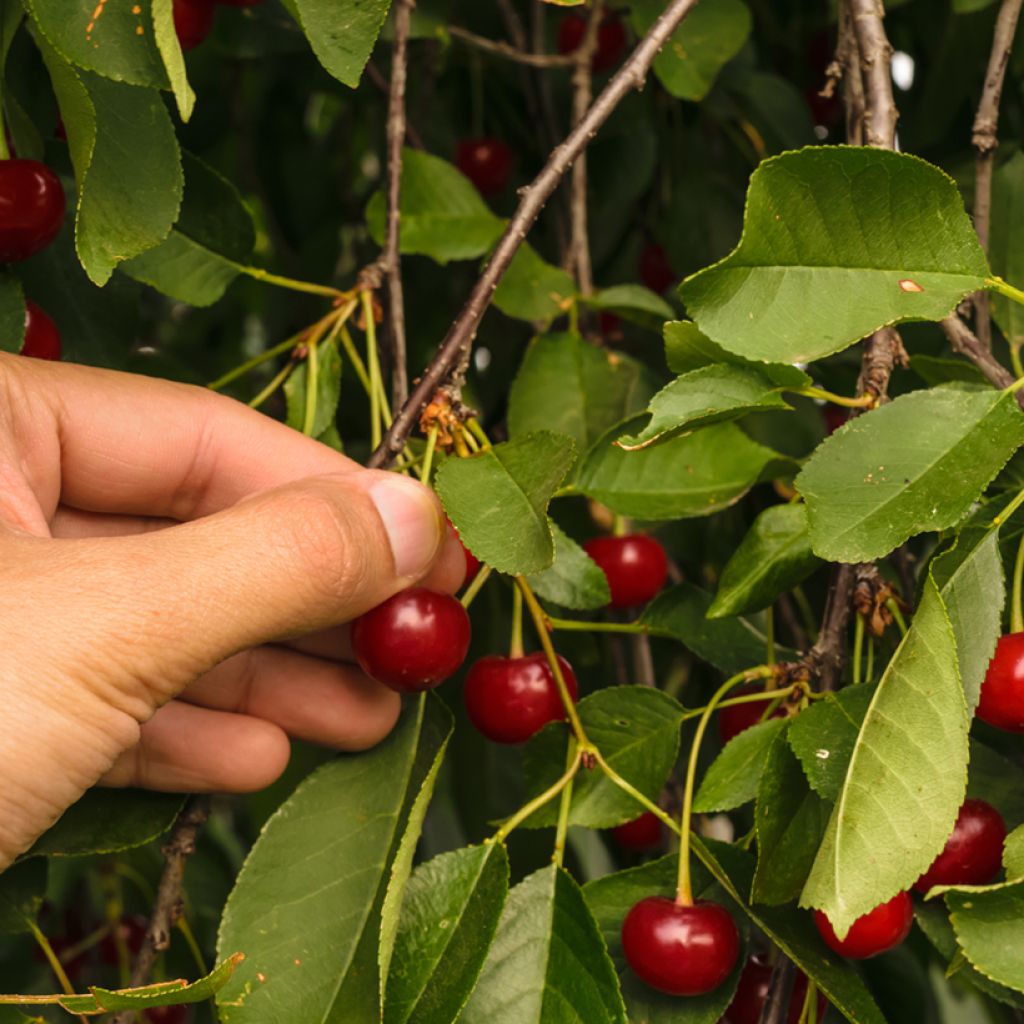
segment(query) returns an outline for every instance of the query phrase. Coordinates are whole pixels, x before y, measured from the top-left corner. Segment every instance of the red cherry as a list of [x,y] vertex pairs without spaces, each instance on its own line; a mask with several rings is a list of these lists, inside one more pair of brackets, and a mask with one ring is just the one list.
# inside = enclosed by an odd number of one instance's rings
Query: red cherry
[[982,686],[977,713],[979,719],[997,728],[1018,733],[1024,732],[1024,633],[1014,633],[1000,637],[995,653],[990,663]]
[[968,799],[962,806],[953,830],[943,850],[929,868],[913,886],[916,891],[926,893],[935,885],[982,885],[992,881],[1001,868],[1004,841],[1007,833],[1005,823],[997,810],[984,800]]
[[21,354],[41,359],[57,360],[61,358],[62,348],[60,334],[52,319],[40,307],[29,299],[26,303],[25,322],[25,334]]
[[145,1014],[148,1024],[182,1024],[189,1019],[189,1007],[185,1005],[173,1005],[167,1006],[150,1008]]
[[823,417],[828,436],[832,434],[847,422],[849,415],[849,410],[843,408],[831,403],[827,403],[823,409]]
[[493,196],[502,193],[507,186],[511,175],[513,155],[511,150],[501,139],[483,137],[479,138],[467,138],[459,141],[456,154],[456,166],[476,187],[483,196]]
[[900,892],[890,900],[857,919],[844,939],[839,939],[826,915],[820,910],[814,911],[814,920],[819,932],[827,945],[838,954],[851,959],[866,959],[886,951],[902,943],[909,933],[913,920],[913,910],[911,898],[907,892]]
[[678,281],[677,276],[669,261],[666,251],[662,246],[656,243],[649,243],[641,253],[639,264],[639,273],[642,283],[652,291],[661,294]]
[[216,5],[215,0],[173,0],[173,17],[176,32],[182,49],[189,50],[197,46],[205,40],[213,28]]
[[465,610],[459,601],[449,595],[436,593],[423,588],[412,588],[399,593],[357,619],[353,626],[353,647],[360,665],[367,674],[398,692],[418,692],[435,687],[457,671],[465,659],[470,644],[470,623]]
[[[721,708],[717,713],[718,732],[723,746],[744,731],[760,722],[769,702],[765,701],[754,701],[749,703],[734,705]],[[762,691],[765,687],[761,684],[747,684],[730,691],[729,698]],[[772,713],[771,718],[783,718],[785,713],[781,706]]]
[[700,995],[716,989],[734,969],[739,953],[739,933],[728,911],[719,904],[709,901],[699,901],[684,907],[665,897],[648,897],[633,905],[623,922],[621,937],[623,952],[630,967],[646,983],[657,990],[673,995]]
[[[464,696],[467,713],[474,726],[486,737],[497,743],[516,744],[525,742],[547,723],[565,719],[565,712],[554,676],[544,654],[537,653],[515,659],[489,655],[474,663],[467,674]],[[577,682],[570,664],[559,656],[559,663],[567,686],[574,700],[579,692]]]
[[118,935],[112,932],[107,934],[103,939],[100,945],[100,957],[103,962],[116,967],[120,962],[118,939],[119,938],[129,958],[134,959],[141,949],[144,941],[148,925],[147,919],[139,915],[124,915],[114,927]]
[[611,595],[611,608],[626,608],[647,603],[660,591],[666,581],[668,570],[667,556],[659,542],[646,535],[635,534],[621,537],[603,537],[593,538],[584,544],[585,551],[602,570],[607,578]]
[[[598,27],[596,48],[591,63],[592,72],[600,73],[609,69],[618,62],[625,48],[626,42],[626,33],[621,19],[614,15],[606,15]],[[582,45],[587,26],[587,19],[577,14],[569,14],[564,17],[559,26],[557,41],[557,48],[561,54],[566,55],[574,52]]]
[[637,818],[623,824],[611,830],[612,837],[619,846],[626,850],[637,852],[645,852],[658,848],[662,844],[664,832],[662,823],[651,811],[646,811]]
[[38,161],[26,159],[0,160],[0,262],[15,262],[25,260],[50,244],[58,234],[63,223],[65,208],[65,196],[60,180],[52,170]]
[[[736,993],[726,1012],[723,1024],[759,1024],[763,1008],[768,996],[773,967],[761,955],[755,954],[749,958],[741,973]],[[806,997],[808,980],[804,972],[798,972],[793,986],[785,1024],[798,1024]],[[826,1010],[827,1000],[819,993],[818,1000],[818,1021],[822,1018]]]
[[602,335],[606,338],[621,338],[622,336],[620,317],[613,313],[603,309],[599,314],[598,319],[598,327]]
[[459,542],[465,557],[466,571],[463,584],[467,584],[474,579],[481,566],[479,559],[466,547],[454,526],[449,519],[448,524],[449,528]]

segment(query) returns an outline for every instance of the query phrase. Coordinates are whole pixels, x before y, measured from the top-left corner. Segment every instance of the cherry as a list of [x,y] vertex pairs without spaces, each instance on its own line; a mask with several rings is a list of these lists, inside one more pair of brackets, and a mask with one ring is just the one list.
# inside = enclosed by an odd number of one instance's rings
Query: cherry
[[619,537],[598,537],[586,542],[584,546],[587,553],[602,570],[607,578],[611,595],[611,608],[626,608],[647,603],[660,591],[666,581],[668,569],[667,557],[660,543],[649,536],[635,534]]
[[967,799],[961,808],[953,830],[943,850],[929,868],[913,886],[916,891],[926,893],[935,885],[981,885],[992,881],[1001,868],[1004,841],[1006,837],[1006,826],[998,811],[984,800]]
[[621,339],[622,335],[621,324],[621,320],[619,316],[607,310],[601,310],[598,316],[598,327],[602,336],[607,339]]
[[50,244],[58,234],[63,223],[65,208],[65,198],[63,188],[57,175],[43,163],[27,159],[0,160],[0,262],[15,262],[25,260]]
[[145,1014],[148,1024],[182,1024],[189,1019],[189,1006],[181,1004],[150,1008]]
[[458,540],[465,556],[466,570],[464,580],[464,584],[471,582],[475,577],[481,566],[479,559],[466,547],[454,526],[449,519],[448,524],[449,528]]
[[508,184],[511,175],[513,156],[511,149],[500,139],[484,137],[460,139],[457,148],[455,165],[476,187],[483,196],[496,196],[504,191]]
[[828,435],[832,434],[847,422],[850,411],[832,403],[824,405],[823,414],[826,430]]
[[1024,631],[1003,636],[998,641],[995,653],[990,663],[982,686],[977,713],[979,719],[997,728],[1018,733],[1024,732]]
[[656,293],[661,294],[677,281],[677,276],[669,261],[666,251],[662,246],[656,243],[650,243],[642,251],[639,262],[639,275],[644,285]]
[[173,17],[176,32],[182,49],[189,50],[197,46],[205,40],[213,28],[217,0],[173,0]]
[[470,623],[465,610],[459,601],[449,595],[436,593],[423,588],[411,588],[395,595],[357,619],[353,626],[353,647],[360,665],[366,673],[396,691],[412,693],[432,688],[456,672],[465,659],[470,644]]
[[721,984],[734,968],[739,954],[739,933],[728,911],[721,904],[700,900],[690,905],[681,905],[666,897],[648,897],[641,900],[630,909],[623,923],[621,937],[624,956],[632,969],[645,983],[658,990],[673,995],[697,995],[710,992]]
[[62,349],[60,334],[52,319],[34,302],[29,299],[26,303],[25,322],[25,334],[21,354],[32,357],[53,360],[60,360]]
[[612,837],[619,846],[626,850],[640,853],[649,851],[657,848],[661,845],[664,833],[662,823],[652,812],[646,811],[637,818],[623,824],[611,830]]
[[902,943],[909,933],[913,920],[912,900],[907,892],[900,892],[888,902],[881,904],[855,921],[844,939],[838,938],[827,916],[820,910],[814,911],[814,920],[819,932],[826,943],[836,953],[851,959],[866,959],[886,951]]
[[[717,713],[718,732],[723,746],[744,731],[760,722],[769,701],[753,701],[748,703],[722,707]],[[732,690],[728,695],[730,698],[763,691],[763,684],[748,684]],[[786,714],[781,706],[772,713],[771,718],[782,718]]]
[[[754,954],[747,961],[740,976],[736,994],[726,1010],[723,1024],[759,1024],[763,1008],[768,996],[773,967],[760,954]],[[806,997],[808,980],[805,974],[798,972],[794,982],[785,1024],[798,1024]],[[825,1012],[827,1000],[819,993],[817,1019],[821,1020]]]
[[[621,19],[614,15],[606,15],[598,26],[596,47],[591,63],[592,71],[598,73],[608,70],[618,62],[625,48],[626,42],[626,33]],[[561,54],[566,55],[574,52],[582,45],[587,27],[587,19],[577,14],[569,14],[560,22],[557,39],[557,48]]]
[[116,967],[120,962],[118,938],[130,959],[134,959],[141,949],[144,941],[148,925],[147,920],[139,915],[124,915],[116,924],[113,931],[105,936],[100,945],[100,955],[102,962]]

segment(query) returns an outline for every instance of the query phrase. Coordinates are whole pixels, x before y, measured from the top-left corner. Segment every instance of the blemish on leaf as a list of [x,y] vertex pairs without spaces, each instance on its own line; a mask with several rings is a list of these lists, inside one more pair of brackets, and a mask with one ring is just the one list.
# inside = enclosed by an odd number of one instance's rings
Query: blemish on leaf
[[826,749],[819,749],[815,752],[815,756],[819,759],[823,760],[827,760],[830,756],[830,751]]
[[911,279],[903,279],[899,281],[899,286],[902,291],[909,293],[922,293],[925,289],[916,282]]
[[300,958],[295,958],[293,962],[294,962],[295,966],[301,966],[302,962]]
[[266,983],[266,976],[261,972],[257,972],[256,976],[257,980],[261,983]]

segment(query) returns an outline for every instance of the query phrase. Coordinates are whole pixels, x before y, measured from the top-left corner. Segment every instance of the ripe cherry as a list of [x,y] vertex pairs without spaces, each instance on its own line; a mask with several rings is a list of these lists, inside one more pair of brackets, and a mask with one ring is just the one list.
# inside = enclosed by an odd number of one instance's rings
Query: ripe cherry
[[668,570],[667,556],[660,543],[647,535],[635,534],[621,537],[597,537],[585,543],[584,549],[606,575],[611,595],[611,608],[626,608],[647,603],[660,591],[666,581]]
[[642,251],[639,263],[639,273],[642,283],[652,291],[661,294],[677,281],[677,276],[669,261],[666,251],[662,246],[656,243],[650,243]]
[[[723,707],[717,713],[718,730],[722,745],[726,744],[742,732],[760,722],[769,702],[765,701],[752,701],[752,702]],[[727,696],[731,698],[764,690],[763,684],[748,684],[732,690]],[[769,718],[783,718],[785,713],[780,705]]]
[[913,910],[911,898],[907,892],[900,892],[889,901],[878,906],[855,921],[844,939],[838,938],[827,916],[820,910],[815,910],[814,919],[819,932],[826,943],[836,953],[851,959],[866,959],[886,951],[902,943],[909,933],[913,920]]
[[448,527],[458,540],[465,556],[466,571],[463,584],[467,584],[474,579],[481,566],[479,559],[466,547],[454,526],[449,519]]
[[832,403],[827,403],[823,409],[823,417],[825,424],[827,434],[830,435],[844,425],[848,421],[850,411]]
[[614,313],[606,310],[601,310],[598,316],[598,327],[601,334],[605,339],[622,339],[622,323],[620,317]]
[[953,830],[943,850],[929,868],[913,886],[916,891],[926,893],[935,885],[982,885],[992,881],[1001,868],[1004,841],[1006,837],[1006,826],[999,812],[984,800],[968,799],[962,806]]
[[611,830],[611,836],[620,847],[626,850],[640,853],[645,852],[658,848],[662,844],[664,833],[662,822],[650,811],[646,811],[637,818],[623,824]]
[[62,348],[60,334],[52,319],[40,307],[29,299],[26,303],[25,322],[25,334],[21,354],[32,357],[58,361],[61,357]]
[[433,688],[457,671],[465,659],[470,644],[470,623],[465,610],[459,601],[449,595],[436,593],[423,588],[411,588],[395,595],[357,619],[353,625],[353,647],[360,665],[367,674],[396,691],[411,693]]
[[63,223],[65,208],[65,196],[60,180],[50,168],[38,161],[26,159],[0,160],[0,262],[15,262],[25,260],[50,244],[58,234]]
[[[614,15],[606,15],[598,26],[596,46],[591,62],[592,72],[599,73],[606,71],[618,62],[625,48],[626,42],[626,33],[621,19]],[[557,41],[557,48],[561,54],[566,55],[574,52],[582,45],[587,27],[587,19],[577,13],[565,16],[559,26]]]
[[[464,696],[467,713],[474,726],[486,737],[497,743],[510,744],[523,743],[549,722],[564,720],[565,712],[554,676],[544,653],[535,653],[524,657],[508,658],[497,656],[487,656],[474,663],[467,674]],[[577,681],[570,664],[559,656],[558,661],[567,687],[574,701],[578,693]]]
[[982,686],[977,713],[979,719],[999,729],[1019,733],[1024,732],[1024,633],[1019,632],[1003,636],[999,639],[995,653],[990,663]]
[[513,158],[512,150],[500,139],[485,137],[460,139],[457,148],[455,165],[474,184],[481,194],[488,197],[497,195],[505,190],[510,180]]
[[[759,1024],[763,1008],[768,996],[772,973],[772,967],[763,956],[756,954],[749,958],[741,973],[736,993],[725,1014],[723,1024]],[[785,1024],[798,1024],[806,997],[808,980],[805,974],[798,972],[794,982]],[[819,993],[817,1019],[821,1020],[825,1012],[827,1000]]]
[[665,897],[646,897],[632,907],[624,920],[621,936],[623,952],[629,965],[641,980],[657,990],[673,995],[700,995],[716,989],[734,969],[739,953],[739,936],[736,926],[727,910],[715,902],[699,900],[691,905],[681,905]]
[[213,28],[216,8],[216,0],[173,0],[173,16],[176,33],[182,50],[189,50],[197,46],[205,40]]
[[100,955],[102,962],[116,967],[120,962],[119,941],[129,959],[133,960],[142,948],[148,925],[147,920],[139,915],[125,915],[115,924],[116,936],[113,931],[105,936],[100,945]]

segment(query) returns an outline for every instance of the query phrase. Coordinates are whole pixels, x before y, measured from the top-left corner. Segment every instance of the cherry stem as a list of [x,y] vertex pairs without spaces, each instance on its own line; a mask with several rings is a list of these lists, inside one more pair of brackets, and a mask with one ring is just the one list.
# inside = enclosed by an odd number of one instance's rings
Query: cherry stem
[[[779,704],[797,690],[799,683],[782,689],[768,690],[748,694],[720,701],[717,706],[718,711],[724,708],[738,706],[751,703],[768,701]],[[681,717],[681,721],[688,721],[703,716],[707,709],[706,705],[700,708],[686,711]]]
[[346,293],[334,287],[316,284],[274,274],[260,268],[238,264],[233,264],[239,271],[259,281],[302,293],[311,294],[334,298],[344,297]]
[[773,665],[776,663],[775,650],[774,625],[774,609],[770,605],[765,612],[766,661],[768,665]]
[[340,332],[342,346],[352,363],[358,377],[368,397],[371,390],[371,383],[366,366],[357,348],[347,327],[343,323]]
[[75,990],[60,960],[49,941],[34,920],[26,918],[28,926],[38,946],[55,974],[64,994],[69,995],[75,994]]
[[555,631],[642,634],[649,634],[651,631],[649,626],[641,622],[623,623],[608,621],[595,622],[553,618],[545,615],[545,621],[549,629]]
[[566,767],[567,773],[571,768],[572,774],[561,792],[559,812],[553,856],[553,861],[559,868],[563,865],[569,814],[571,806],[575,770],[574,766],[579,758],[578,747],[575,737],[570,736],[568,742]]
[[491,447],[491,442],[488,436],[476,418],[470,418],[465,425],[468,429],[478,440],[482,449],[487,449]]
[[307,350],[305,392],[305,404],[302,433],[308,436],[313,436],[315,425],[318,401],[319,377],[319,338],[313,337],[310,341]]
[[429,429],[427,436],[426,446],[420,473],[420,477],[423,482],[429,484],[432,470],[432,465],[436,449],[439,427],[436,421]]
[[468,610],[473,601],[482,588],[493,571],[489,566],[482,566],[478,572],[476,577],[466,589],[461,599],[462,606]]
[[285,382],[297,366],[292,360],[278,372],[265,387],[253,398],[249,401],[248,405],[252,408],[257,409],[265,403]]
[[362,307],[365,329],[370,388],[369,394],[370,408],[371,445],[374,449],[379,445],[382,435],[381,396],[383,385],[382,385],[372,296],[365,290],[361,295]]
[[856,685],[860,683],[862,679],[862,661],[863,655],[864,621],[863,617],[859,613],[855,615],[854,645],[852,663],[852,684]]
[[1024,362],[1022,362],[1020,352],[1021,348],[1021,344],[1012,344],[1009,346],[1011,363],[1014,373],[1017,378],[1024,378]]
[[511,633],[509,652],[510,658],[522,658],[524,654],[523,633],[523,601],[522,592],[516,586],[513,590],[513,599]]
[[[772,673],[771,666],[763,666],[734,675],[721,685],[712,697],[699,721],[690,750],[684,789],[684,794],[679,829],[680,840],[676,903],[682,906],[692,906],[693,898],[690,870],[690,832],[694,791],[700,745],[714,711],[730,690],[742,683],[756,679],[769,677]],[[777,690],[772,696],[778,697]]]
[[1024,609],[1022,609],[1022,580],[1024,580],[1024,535],[1022,535],[1018,548],[1013,575],[1011,601],[1011,615],[1010,628],[1012,633],[1024,632]]
[[828,402],[846,408],[870,409],[877,405],[877,397],[872,394],[866,394],[862,396],[850,397],[839,395],[817,387],[808,387],[792,390],[795,394]]
[[985,283],[988,288],[1019,304],[1024,304],[1024,291],[1013,286],[1000,277],[994,276],[987,279]]
[[865,681],[869,682],[873,680],[874,666],[875,646],[874,637],[870,635],[868,645],[868,651],[866,672],[865,677]]
[[886,606],[892,615],[900,631],[901,637],[905,637],[907,633],[907,626],[898,603],[895,599],[891,598],[886,601]]
[[577,749],[574,757],[565,773],[545,791],[525,805],[501,826],[489,842],[502,842],[519,825],[561,793],[570,783],[574,777],[580,765],[582,758],[582,751]]

